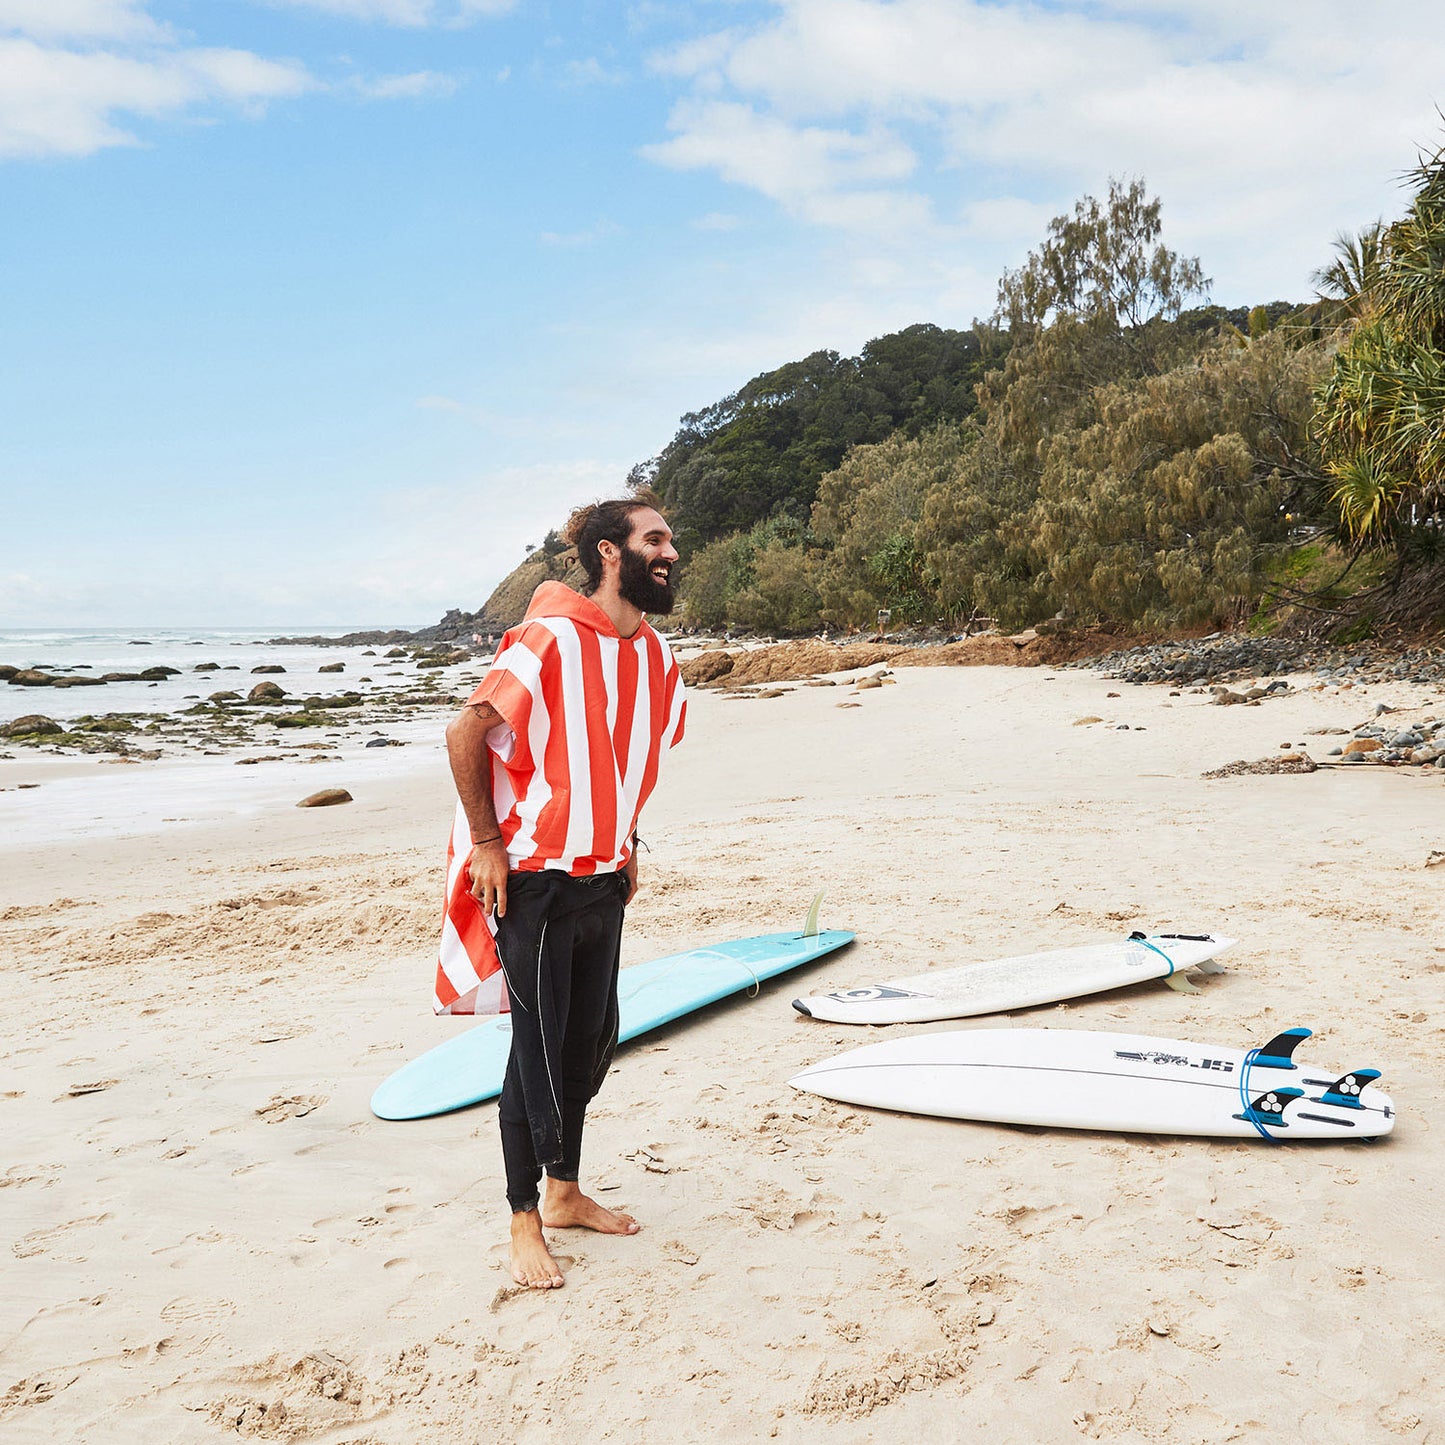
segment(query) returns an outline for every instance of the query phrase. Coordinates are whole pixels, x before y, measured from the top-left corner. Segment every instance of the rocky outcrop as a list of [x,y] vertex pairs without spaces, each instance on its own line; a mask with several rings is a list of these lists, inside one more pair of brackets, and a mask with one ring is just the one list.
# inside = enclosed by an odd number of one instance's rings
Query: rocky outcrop
[[470,613],[453,609],[434,627],[420,630],[414,635],[417,641],[454,641],[470,643],[473,636],[495,636],[521,621],[534,592],[543,581],[558,580],[580,590],[586,575],[577,563],[575,549],[568,548],[552,555],[540,549],[533,552],[499,584],[478,611]]
[[0,726],[0,737],[13,738],[58,734],[65,731],[63,725],[50,718],[40,715],[24,715]]
[[248,695],[248,701],[253,702],[279,701],[287,696],[286,692],[277,684],[268,681],[256,684]]
[[1225,683],[1251,677],[1311,672],[1324,681],[1366,684],[1402,680],[1437,684],[1445,682],[1445,651],[1438,645],[1399,649],[1370,644],[1352,646],[1232,633],[1132,647],[1094,658],[1083,665],[1101,671],[1109,678],[1135,683],[1166,683],[1174,686]]

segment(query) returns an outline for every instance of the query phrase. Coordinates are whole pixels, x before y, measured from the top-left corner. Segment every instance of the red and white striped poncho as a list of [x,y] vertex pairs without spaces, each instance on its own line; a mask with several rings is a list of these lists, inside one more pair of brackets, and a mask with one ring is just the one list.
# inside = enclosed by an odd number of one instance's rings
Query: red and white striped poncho
[[[656,783],[662,754],[682,738],[685,718],[684,686],[668,644],[644,621],[632,638],[622,639],[609,618],[593,601],[551,580],[537,588],[523,623],[505,633],[489,672],[468,702],[490,704],[503,719],[485,739],[492,754],[493,799],[511,870],[562,869],[575,876],[616,871],[626,864],[638,815]],[[437,1013],[496,1013],[508,1007],[494,941],[495,919],[484,913],[470,891],[471,834],[459,802],[448,847],[447,890],[434,1004]]]

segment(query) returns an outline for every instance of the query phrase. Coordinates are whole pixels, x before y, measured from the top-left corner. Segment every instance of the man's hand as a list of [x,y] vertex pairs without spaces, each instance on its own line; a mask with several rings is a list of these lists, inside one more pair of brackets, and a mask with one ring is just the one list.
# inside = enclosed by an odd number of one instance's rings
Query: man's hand
[[508,866],[507,850],[499,838],[474,846],[470,857],[469,868],[472,895],[477,899],[484,913],[495,911],[497,918],[504,917],[506,910]]
[[638,858],[635,846],[626,863],[620,871],[627,883],[627,887],[624,897],[624,905],[630,904],[638,889]]

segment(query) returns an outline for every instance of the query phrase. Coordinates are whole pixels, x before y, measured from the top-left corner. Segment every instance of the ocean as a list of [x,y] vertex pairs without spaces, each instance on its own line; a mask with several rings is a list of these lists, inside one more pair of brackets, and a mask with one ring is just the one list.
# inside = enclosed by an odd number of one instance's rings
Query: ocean
[[[245,694],[261,679],[252,669],[279,663],[286,671],[275,678],[290,694],[333,693],[352,688],[367,691],[366,676],[379,685],[393,676],[415,677],[416,669],[385,658],[386,646],[367,648],[269,643],[268,636],[342,636],[361,629],[300,627],[283,632],[279,629],[33,629],[0,631],[0,664],[52,673],[99,676],[109,672],[136,672],[161,666],[178,669],[178,674],[162,680],[64,688],[0,685],[0,724],[34,712],[60,721],[115,712],[177,712],[221,689]],[[342,662],[343,674],[321,674],[320,667]]]
[[[189,825],[253,817],[286,807],[322,787],[342,786],[362,797],[368,782],[432,767],[445,769],[443,730],[448,708],[440,706],[391,710],[384,724],[258,737],[256,744],[225,753],[195,749],[129,765],[42,748],[0,745],[0,850],[96,837],[122,837],[182,830]],[[129,713],[179,714],[218,690],[247,694],[258,681],[273,680],[295,697],[351,691],[391,695],[416,686],[420,670],[409,658],[389,659],[385,644],[371,647],[272,644],[272,635],[337,636],[363,629],[300,627],[281,629],[16,629],[0,632],[0,663],[62,675],[136,671],[165,665],[178,671],[162,680],[61,688],[0,684],[0,723],[37,713],[62,723],[88,714]],[[462,686],[461,677],[480,675],[480,664],[447,669],[442,689]],[[242,756],[283,753],[286,760],[236,767]],[[285,672],[257,674],[254,669],[275,665]],[[325,752],[315,752],[318,731],[325,740]],[[341,674],[319,671],[340,662]],[[367,747],[383,737],[392,745]]]

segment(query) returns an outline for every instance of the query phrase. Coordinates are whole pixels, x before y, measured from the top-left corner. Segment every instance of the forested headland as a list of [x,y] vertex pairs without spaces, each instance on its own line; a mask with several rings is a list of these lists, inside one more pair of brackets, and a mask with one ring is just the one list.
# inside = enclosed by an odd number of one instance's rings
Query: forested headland
[[[1406,214],[1323,246],[1313,299],[1228,309],[1212,305],[1202,263],[1163,246],[1160,207],[1141,181],[1112,183],[1106,198],[1084,197],[1000,283],[994,316],[961,332],[923,323],[873,341],[855,358],[825,350],[756,377],[724,400],[686,416],[666,448],[632,470],[627,485],[659,496],[682,551],[682,625],[786,633],[873,628],[885,608],[892,628],[1020,627],[1043,622],[1152,631],[1280,626],[1348,640],[1391,631],[1422,635],[1445,625],[1445,543],[1439,508],[1445,481],[1445,152],[1433,153],[1412,170]],[[494,628],[516,620],[537,580],[568,573],[569,554],[554,532],[469,620]]]

